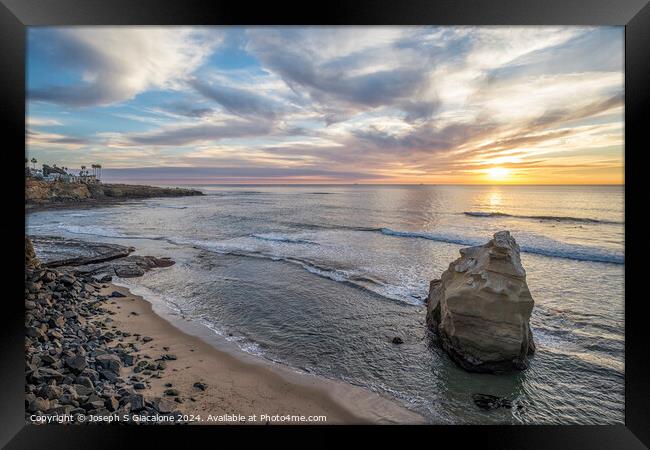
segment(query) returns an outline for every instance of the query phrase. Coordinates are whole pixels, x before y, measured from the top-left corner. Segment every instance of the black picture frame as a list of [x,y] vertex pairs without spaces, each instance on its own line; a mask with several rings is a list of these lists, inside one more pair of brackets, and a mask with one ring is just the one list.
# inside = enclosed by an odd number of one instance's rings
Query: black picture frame
[[[633,294],[642,290],[642,241],[644,182],[642,153],[647,148],[648,108],[650,85],[650,6],[647,0],[486,0],[439,1],[415,0],[397,2],[386,0],[328,1],[316,6],[266,3],[252,4],[232,1],[160,0],[0,0],[0,74],[3,156],[8,174],[2,176],[4,207],[10,208],[0,226],[5,243],[4,290],[0,332],[0,376],[2,389],[0,435],[0,445],[11,449],[131,447],[135,438],[152,447],[164,448],[175,440],[183,445],[198,441],[186,433],[196,434],[215,443],[227,436],[242,440],[251,434],[250,427],[166,427],[26,425],[24,421],[24,351],[22,290],[24,217],[24,181],[20,158],[25,146],[25,73],[26,27],[50,25],[283,25],[297,24],[333,25],[625,25],[625,221],[626,225],[625,306],[625,426],[435,426],[363,427],[377,440],[398,432],[408,445],[476,445],[481,448],[592,449],[647,448],[650,444],[649,338],[646,328],[646,296]],[[358,431],[357,427],[307,427],[255,427],[254,431],[289,440],[299,431],[305,443],[324,442],[335,432]],[[416,444],[416,438],[424,438],[423,444]]]

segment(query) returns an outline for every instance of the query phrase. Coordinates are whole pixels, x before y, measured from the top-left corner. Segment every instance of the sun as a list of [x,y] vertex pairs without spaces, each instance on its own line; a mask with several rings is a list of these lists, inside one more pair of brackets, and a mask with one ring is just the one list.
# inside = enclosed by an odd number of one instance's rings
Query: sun
[[501,181],[504,180],[508,178],[510,174],[510,170],[506,168],[500,167],[493,167],[486,170],[486,171],[490,179]]

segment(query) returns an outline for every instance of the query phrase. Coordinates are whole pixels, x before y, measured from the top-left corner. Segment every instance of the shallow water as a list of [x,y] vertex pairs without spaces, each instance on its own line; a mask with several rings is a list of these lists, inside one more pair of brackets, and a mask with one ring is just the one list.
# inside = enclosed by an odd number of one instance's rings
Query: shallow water
[[[136,201],[97,209],[41,211],[28,216],[28,232],[134,245],[139,253],[173,257],[178,264],[127,282],[137,290],[158,298],[238,344],[244,350],[303,370],[361,385],[396,399],[436,423],[623,423],[624,316],[623,311],[624,254],[623,187],[596,186],[200,186],[207,196]],[[532,324],[538,350],[526,372],[503,376],[468,374],[457,367],[433,344],[425,326],[425,299],[430,279],[438,278],[463,246],[484,243],[500,229],[509,229],[522,248],[522,259],[535,302]],[[517,408],[482,412],[471,402],[471,394],[478,392],[514,398]],[[398,347],[389,341],[398,334],[406,342]]]

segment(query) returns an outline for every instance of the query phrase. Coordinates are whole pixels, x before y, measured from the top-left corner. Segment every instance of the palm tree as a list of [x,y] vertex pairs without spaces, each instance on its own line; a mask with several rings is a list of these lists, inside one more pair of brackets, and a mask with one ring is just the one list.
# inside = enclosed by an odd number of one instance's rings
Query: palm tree
[[34,156],[31,160],[31,163],[33,164],[33,168],[35,171],[35,165],[37,162],[37,160]]
[[83,165],[82,164],[81,169],[80,175],[84,175],[84,170],[85,172],[86,167],[87,166]]

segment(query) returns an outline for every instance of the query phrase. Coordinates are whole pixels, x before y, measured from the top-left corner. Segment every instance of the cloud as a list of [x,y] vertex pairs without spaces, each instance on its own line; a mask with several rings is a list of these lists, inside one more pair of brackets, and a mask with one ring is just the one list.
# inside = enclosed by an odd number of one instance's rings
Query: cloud
[[216,123],[201,123],[197,125],[191,125],[176,127],[165,128],[151,132],[127,135],[126,138],[131,144],[144,145],[180,146],[198,142],[203,142],[207,141],[212,142],[228,138],[258,136],[267,134],[272,131],[272,126],[270,122],[264,121],[259,121],[255,122],[238,120],[226,120]]
[[343,182],[349,182],[353,180],[380,180],[386,177],[382,175],[358,171],[340,171],[315,168],[281,168],[269,166],[256,166],[246,165],[244,166],[212,167],[201,168],[197,167],[133,168],[115,169],[103,169],[103,178],[110,181],[133,180],[165,182],[169,180],[191,182],[199,182],[203,180],[242,183],[263,180],[267,182],[283,182],[287,180],[300,181]]
[[29,32],[30,45],[43,43],[49,51],[51,63],[63,71],[74,70],[81,75],[79,83],[58,85],[40,86],[29,90],[29,100],[37,100],[77,107],[81,106],[106,105],[128,100],[149,89],[177,89],[182,86],[181,81],[189,77],[205,60],[221,40],[220,34],[203,29],[148,27],[123,28],[119,27],[73,28],[34,29]]
[[27,118],[27,125],[32,127],[37,126],[39,127],[44,126],[61,126],[62,122],[59,120],[51,118],[40,117],[30,116],[28,114]]
[[[40,148],[82,145],[83,136],[88,136],[84,151],[124,168],[135,164],[231,167],[242,169],[232,180],[274,180],[276,176],[293,180],[336,179],[336,173],[380,180],[464,176],[498,163],[522,171],[542,170],[546,167],[596,167],[600,161],[622,161],[623,117],[622,27],[254,27],[243,30],[195,29],[171,34],[159,28],[57,30],[32,34],[52,50],[57,86],[30,85],[32,99],[48,100],[56,105],[37,105],[28,140],[38,142]],[[35,134],[32,128],[46,125],[57,109],[67,114],[59,135]],[[126,106],[102,108],[102,115],[75,113],[69,106],[109,104],[126,101]],[[123,130],[124,119],[92,132],[93,121],[134,116],[132,110],[143,117]],[[75,82],[60,75],[65,66],[80,78]],[[563,158],[581,152],[582,163]],[[221,40],[221,35],[237,32],[236,38]],[[122,31],[139,31],[127,39]],[[261,169],[244,173],[248,166]]]
[[593,72],[623,72],[623,29],[619,27],[586,29],[582,34],[572,35],[573,39],[560,41],[524,54],[511,61],[506,65],[489,71],[489,77],[493,79],[505,80],[552,73],[559,74]]
[[163,104],[159,108],[159,110],[179,116],[194,118],[200,118],[208,116],[215,112],[213,109],[208,107],[194,105],[189,102],[181,101]]
[[194,79],[188,82],[198,92],[204,96],[220,104],[224,109],[233,114],[244,116],[262,116],[268,119],[273,119],[283,110],[282,106],[268,96],[260,95],[245,89],[221,85],[209,85],[197,79]]
[[[403,32],[386,35],[385,30],[379,30],[373,35],[372,29],[336,31],[321,28],[302,32],[294,30],[255,30],[250,33],[251,39],[247,48],[258,56],[264,67],[281,77],[294,91],[308,95],[315,108],[323,111],[324,118],[330,123],[347,118],[351,113],[389,105],[399,108],[403,105],[409,120],[428,117],[437,109],[435,96],[428,102],[427,96],[430,84],[428,63],[430,59],[425,55],[419,55],[407,48],[398,49],[387,37],[401,36]],[[411,97],[417,94],[421,98],[415,103]],[[323,56],[332,53],[331,59]],[[316,38],[321,36],[326,42]],[[358,47],[353,46],[358,41]]]
[[74,150],[93,144],[93,140],[83,137],[54,133],[41,132],[30,129],[27,130],[27,146],[32,148],[36,147],[57,148],[64,148]]

